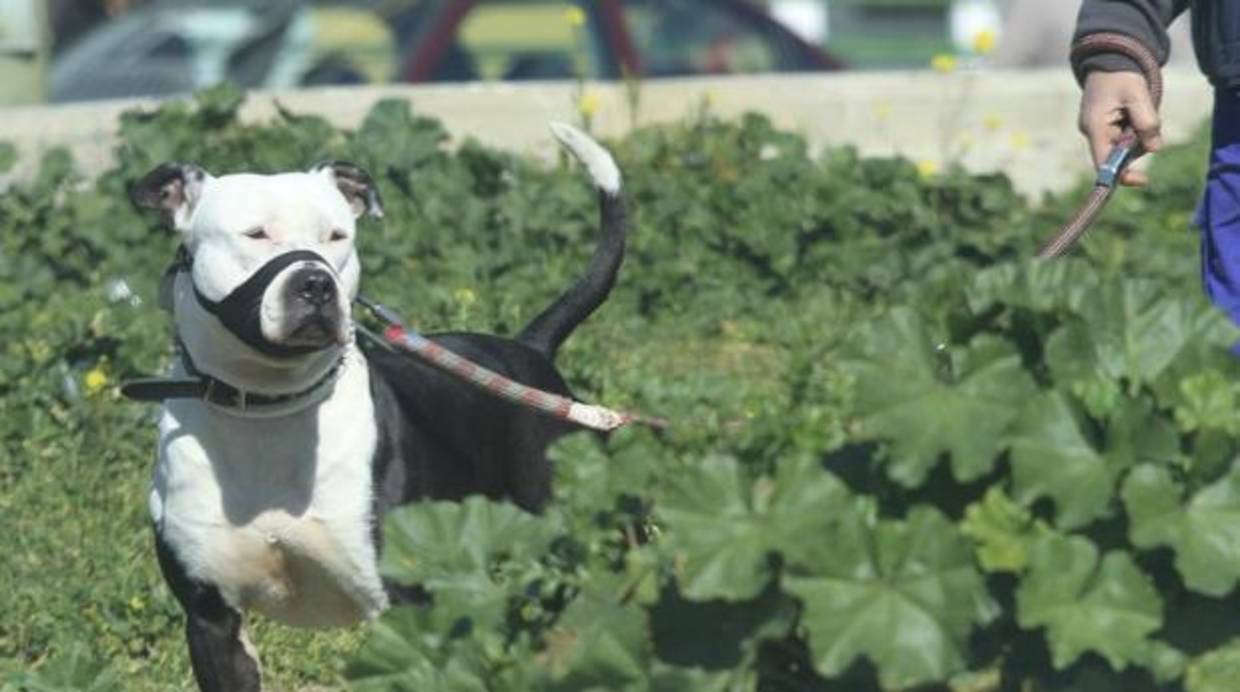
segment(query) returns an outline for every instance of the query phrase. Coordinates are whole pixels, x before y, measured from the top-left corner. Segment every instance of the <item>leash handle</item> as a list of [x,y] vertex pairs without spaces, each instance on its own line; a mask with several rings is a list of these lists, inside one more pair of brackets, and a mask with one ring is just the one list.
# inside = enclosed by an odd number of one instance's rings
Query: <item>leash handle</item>
[[[1105,206],[1115,188],[1124,169],[1143,154],[1144,150],[1135,132],[1130,126],[1125,126],[1107,158],[1097,169],[1094,188],[1087,199],[1055,236],[1039,249],[1036,256],[1041,260],[1063,256],[1084,235]],[[1156,57],[1140,42],[1126,35],[1113,33],[1100,33],[1086,36],[1074,45],[1070,56],[1078,81],[1084,82],[1083,62],[1090,57],[1105,53],[1125,55],[1138,65],[1145,79],[1156,108],[1161,104],[1163,89],[1161,68]]]
[[1127,166],[1129,162],[1136,159],[1143,153],[1134,133],[1126,130],[1110,152],[1107,158],[1098,169],[1095,185],[1113,188],[1116,184],[1120,175]]

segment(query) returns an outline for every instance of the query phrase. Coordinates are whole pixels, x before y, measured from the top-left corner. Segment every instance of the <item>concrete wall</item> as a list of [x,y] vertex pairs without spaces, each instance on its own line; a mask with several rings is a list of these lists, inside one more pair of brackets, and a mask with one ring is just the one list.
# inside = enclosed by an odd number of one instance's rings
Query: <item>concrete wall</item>
[[[932,72],[852,73],[668,80],[653,81],[642,85],[637,123],[673,122],[707,103],[714,112],[730,116],[754,109],[768,114],[780,125],[805,134],[815,146],[851,143],[870,155],[902,154],[931,169],[955,160],[976,171],[1004,170],[1028,193],[1061,189],[1089,171],[1084,145],[1075,128],[1079,91],[1065,68],[1045,71],[936,73]],[[472,136],[486,143],[547,157],[554,150],[545,122],[555,119],[575,121],[574,86],[566,83],[329,88],[280,93],[252,93],[242,113],[245,119],[267,119],[274,115],[274,98],[293,111],[320,114],[341,127],[355,127],[375,101],[387,97],[409,98],[415,110],[438,117],[456,137]],[[29,171],[40,152],[52,146],[69,146],[85,173],[100,171],[109,164],[119,112],[134,107],[151,107],[152,101],[127,101],[0,109],[0,139],[14,141],[24,156],[16,175]],[[1212,95],[1204,79],[1193,71],[1169,71],[1163,109],[1166,134],[1172,142],[1189,134],[1208,117]],[[622,135],[632,123],[623,84],[598,84],[587,89],[599,99],[594,130],[605,136]]]

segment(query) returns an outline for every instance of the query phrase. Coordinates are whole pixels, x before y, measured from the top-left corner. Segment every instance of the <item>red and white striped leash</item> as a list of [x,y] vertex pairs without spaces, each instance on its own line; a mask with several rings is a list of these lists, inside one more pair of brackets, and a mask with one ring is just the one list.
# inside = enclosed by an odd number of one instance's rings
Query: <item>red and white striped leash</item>
[[[358,295],[356,301],[387,326],[380,342],[447,372],[496,396],[587,428],[603,431],[611,431],[632,423],[663,430],[669,425],[667,420],[576,401],[570,398],[524,385],[494,371],[479,365],[431,341],[405,325],[400,317],[391,309]],[[359,332],[371,338],[379,338],[359,326]]]

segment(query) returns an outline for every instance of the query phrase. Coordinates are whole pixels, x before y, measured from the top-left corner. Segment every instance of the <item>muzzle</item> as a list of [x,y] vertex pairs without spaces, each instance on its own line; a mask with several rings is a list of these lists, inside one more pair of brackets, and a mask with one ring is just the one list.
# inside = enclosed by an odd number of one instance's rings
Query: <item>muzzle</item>
[[319,349],[311,346],[291,346],[272,342],[263,335],[261,327],[261,307],[264,294],[271,282],[285,269],[295,263],[308,261],[331,266],[322,256],[310,250],[295,250],[278,255],[270,260],[218,302],[210,300],[194,285],[195,298],[203,308],[217,317],[226,328],[246,344],[265,354],[277,357],[288,357],[309,354]]

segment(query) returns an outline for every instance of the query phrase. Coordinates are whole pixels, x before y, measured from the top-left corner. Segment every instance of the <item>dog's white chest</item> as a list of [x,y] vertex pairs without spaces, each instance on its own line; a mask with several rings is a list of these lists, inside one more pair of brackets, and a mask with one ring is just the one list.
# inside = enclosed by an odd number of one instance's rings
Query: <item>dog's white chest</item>
[[214,585],[233,607],[257,610],[274,619],[299,626],[338,626],[374,616],[387,605],[377,570],[373,540],[371,464],[377,437],[365,361],[353,352],[330,397],[321,404],[291,416],[269,419],[236,418],[194,401],[169,403],[162,417],[160,455],[151,495],[151,512],[163,539],[171,546],[191,577]]

